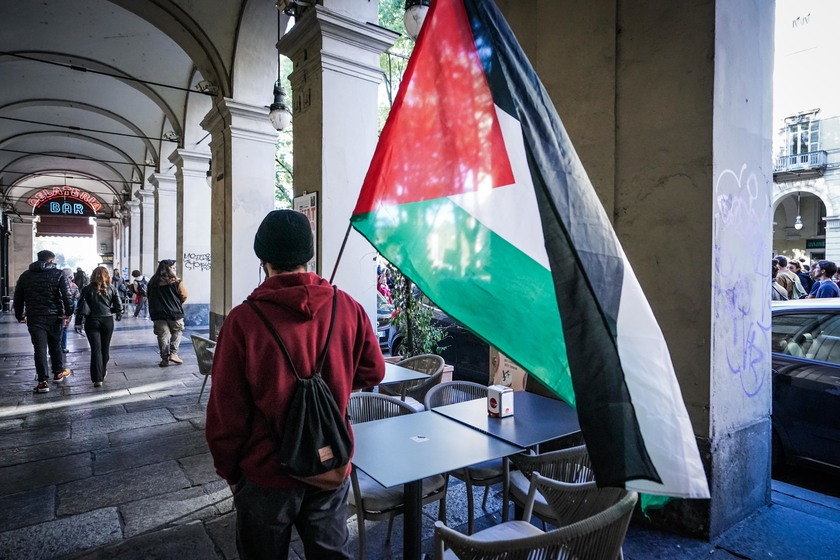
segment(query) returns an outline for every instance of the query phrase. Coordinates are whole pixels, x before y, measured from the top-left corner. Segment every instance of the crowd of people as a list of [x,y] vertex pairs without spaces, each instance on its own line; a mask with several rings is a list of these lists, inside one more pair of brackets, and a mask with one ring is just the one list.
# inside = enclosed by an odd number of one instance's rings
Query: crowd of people
[[832,261],[821,260],[808,265],[803,259],[789,261],[786,257],[779,255],[772,260],[771,300],[791,300],[796,299],[840,297],[840,274],[836,263]]
[[67,333],[71,319],[75,316],[74,327],[75,332],[86,337],[91,348],[90,377],[95,388],[103,387],[110,357],[110,344],[116,321],[120,321],[130,305],[134,306],[133,317],[138,318],[142,313],[144,318],[152,320],[161,358],[160,367],[184,363],[177,354],[184,329],[184,312],[183,305],[187,298],[186,289],[175,271],[175,260],[162,259],[153,278],[148,279],[138,270],[132,271],[132,282],[126,282],[118,268],[112,274],[103,264],[95,268],[90,276],[79,266],[74,274],[71,268],[58,268],[53,251],[43,250],[37,254],[37,258],[19,278],[15,286],[13,305],[16,319],[27,326],[34,349],[37,384],[33,389],[34,393],[49,393],[50,371],[53,383],[63,383],[73,372],[65,365],[64,354],[68,352]]

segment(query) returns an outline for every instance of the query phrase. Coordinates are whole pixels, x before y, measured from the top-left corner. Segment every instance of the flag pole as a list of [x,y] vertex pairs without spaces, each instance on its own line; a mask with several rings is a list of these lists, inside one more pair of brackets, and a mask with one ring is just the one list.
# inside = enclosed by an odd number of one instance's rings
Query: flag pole
[[348,239],[351,228],[351,224],[349,222],[348,226],[338,254],[336,260],[332,273],[329,280],[329,283],[332,284],[340,261],[345,247]]

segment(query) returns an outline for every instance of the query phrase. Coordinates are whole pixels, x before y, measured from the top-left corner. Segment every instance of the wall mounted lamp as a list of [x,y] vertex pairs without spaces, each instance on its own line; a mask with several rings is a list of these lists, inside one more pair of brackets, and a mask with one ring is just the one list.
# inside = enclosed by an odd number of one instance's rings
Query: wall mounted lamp
[[[273,102],[269,107],[269,119],[274,128],[279,132],[287,128],[291,121],[291,112],[286,103],[285,89],[282,87],[281,74],[281,63],[279,49],[277,55],[277,78],[273,90]],[[297,10],[303,10],[301,4],[308,6],[309,4],[304,2],[300,3],[294,0],[278,0],[277,5],[277,43],[279,43],[281,35],[281,13],[298,17],[300,12]]]
[[404,23],[407,35],[413,40],[417,39],[430,6],[431,0],[406,0],[405,5]]

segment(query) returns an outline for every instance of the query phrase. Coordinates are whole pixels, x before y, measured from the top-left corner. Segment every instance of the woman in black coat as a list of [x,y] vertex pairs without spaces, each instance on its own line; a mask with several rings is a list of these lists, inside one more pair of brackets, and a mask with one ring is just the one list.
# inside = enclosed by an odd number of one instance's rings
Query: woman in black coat
[[110,358],[109,351],[110,343],[114,329],[114,314],[117,321],[121,320],[123,310],[121,297],[113,285],[107,268],[100,266],[93,271],[89,284],[82,289],[77,307],[75,329],[77,333],[81,333],[83,323],[85,333],[91,347],[91,364],[90,369],[91,379],[95,387],[101,387],[107,372],[107,364]]

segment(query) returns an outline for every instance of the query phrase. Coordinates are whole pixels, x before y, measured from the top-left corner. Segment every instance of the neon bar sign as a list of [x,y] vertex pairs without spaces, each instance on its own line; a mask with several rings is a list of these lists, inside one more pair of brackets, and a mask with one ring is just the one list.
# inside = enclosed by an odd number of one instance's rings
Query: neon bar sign
[[[27,200],[28,204],[33,207],[36,213],[41,214],[76,215],[76,216],[95,215],[102,207],[102,203],[93,195],[83,190],[69,186],[56,186],[38,191]],[[87,207],[91,210],[86,212]]]

